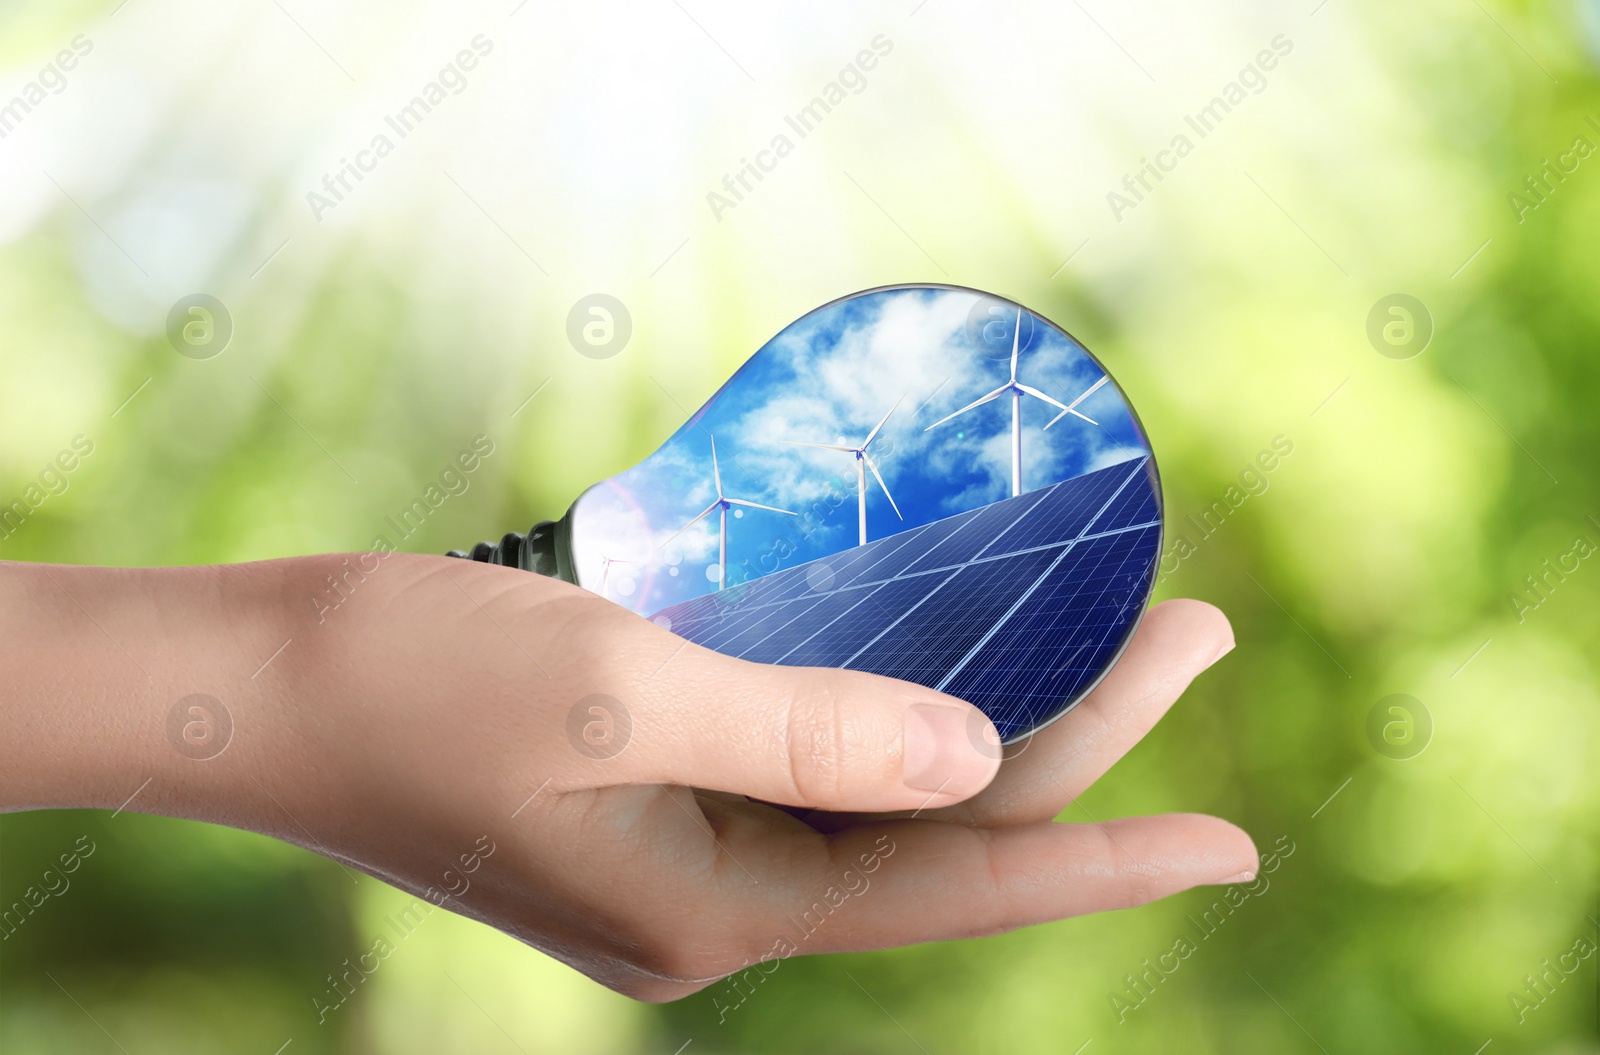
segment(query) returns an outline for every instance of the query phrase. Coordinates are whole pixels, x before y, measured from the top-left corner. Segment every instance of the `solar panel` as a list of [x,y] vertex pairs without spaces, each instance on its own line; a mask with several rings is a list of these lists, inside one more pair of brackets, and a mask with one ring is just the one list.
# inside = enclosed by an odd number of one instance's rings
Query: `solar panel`
[[1025,603],[935,688],[982,705],[1005,741],[1030,726],[1039,700],[1071,700],[1100,676],[1122,647],[1122,634],[1143,606],[1153,567],[1151,556],[1159,551],[1159,525],[1150,525],[1082,542],[1072,547],[1040,581]]
[[1033,550],[959,568],[904,616],[860,649],[844,666],[896,678],[911,679],[926,669],[950,671],[1054,559],[1049,551]]
[[981,707],[1008,743],[1062,714],[1088,692],[1124,647],[1151,592],[1161,541],[1159,495],[1149,457],[1141,457],[889,537],[746,584],[665,609],[655,617],[689,640],[740,658],[798,666],[836,666],[878,673],[938,688]]
[[958,530],[952,533],[908,567],[908,571],[944,567],[969,561],[995,541],[997,536],[1022,518],[1047,492],[1040,490],[980,509]]
[[786,665],[841,666],[861,647],[862,639],[875,637],[903,615],[907,607],[936,587],[944,576],[929,573],[860,588],[866,595],[859,604],[843,616],[827,624],[805,640],[795,645],[777,661]]

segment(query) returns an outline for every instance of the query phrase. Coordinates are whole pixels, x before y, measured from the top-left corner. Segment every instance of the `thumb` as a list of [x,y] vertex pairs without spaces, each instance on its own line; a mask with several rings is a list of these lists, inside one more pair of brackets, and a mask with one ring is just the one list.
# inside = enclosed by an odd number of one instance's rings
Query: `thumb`
[[768,802],[825,810],[870,812],[941,807],[966,799],[988,785],[998,771],[1000,753],[995,727],[983,713],[964,701],[915,684],[855,671],[753,664],[690,644],[634,690],[629,747],[614,760],[622,766],[599,773],[610,783],[663,783],[742,794]]

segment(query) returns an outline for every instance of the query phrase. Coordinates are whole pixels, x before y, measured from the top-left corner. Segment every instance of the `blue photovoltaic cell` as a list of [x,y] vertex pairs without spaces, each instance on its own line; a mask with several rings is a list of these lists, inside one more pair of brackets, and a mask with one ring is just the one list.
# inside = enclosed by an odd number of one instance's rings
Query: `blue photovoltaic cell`
[[799,607],[781,628],[772,628],[759,640],[736,654],[750,661],[774,663],[784,659],[795,647],[797,642],[804,641],[864,601],[877,586],[836,591],[815,599],[803,598],[787,603]]
[[997,539],[991,552],[1011,552],[1070,540],[1078,536],[1112,498],[1139,470],[1140,462],[1118,464],[1066,483],[1079,485],[1072,488],[1058,484],[1036,503],[1028,513]]
[[745,590],[745,603],[767,603],[795,595],[806,588],[806,568],[797,566],[753,579],[733,589]]
[[882,545],[905,537],[909,532],[865,546],[859,547],[804,565],[805,573],[801,577],[810,592],[824,592],[828,590],[842,588],[863,569],[877,559],[880,554],[893,546]]
[[994,543],[999,535],[1028,512],[1047,492],[1040,490],[982,508],[969,515],[965,524],[906,568],[908,572],[944,567],[964,563],[976,557]]
[[876,541],[859,548],[858,552],[866,554],[866,558],[854,565],[849,576],[842,578],[837,585],[844,586],[882,581],[886,576],[878,569],[888,566],[883,563],[908,546],[907,553],[921,552],[924,548],[919,541],[932,525],[924,525],[884,540]]
[[949,574],[932,573],[894,581],[867,588],[868,596],[844,617],[837,619],[810,636],[778,660],[786,665],[803,666],[840,666],[882,631],[902,616],[907,608],[936,588]]
[[[861,581],[878,581],[895,577],[904,572],[926,552],[957,531],[979,511],[974,510],[920,528],[917,538],[909,545],[898,547],[871,567],[869,573],[863,576]],[[889,542],[893,539],[886,539],[877,544]]]
[[920,603],[909,615],[872,642],[844,665],[851,668],[936,686],[1055,558],[1049,551],[1033,551],[966,566]]
[[688,623],[714,614],[720,610],[720,603],[715,594],[709,594],[683,603],[673,607],[674,622]]
[[985,700],[984,708],[1007,740],[1029,724],[1031,704],[1042,698],[1071,700],[1097,678],[1122,644],[1121,635],[1142,605],[1155,566],[1150,558],[1159,543],[1159,528],[1150,526],[1078,544],[1039,584],[1026,601],[941,689],[966,700]]
[[[745,603],[755,605],[773,604],[815,592],[810,580],[815,578],[821,573],[815,570],[824,562],[817,561],[785,570],[774,575],[755,579],[749,583],[750,593]],[[837,561],[849,555],[855,551],[848,552],[834,555],[829,559]]]
[[792,606],[811,603],[803,600],[782,602],[767,606],[753,606],[730,611],[717,627],[707,627],[696,632],[701,635],[696,643],[733,655],[742,655],[745,648],[756,644],[784,620],[799,614],[801,609]]
[[991,717],[1008,743],[1059,716],[1093,686],[1124,646],[1148,599],[1160,553],[1160,503],[1148,458],[1140,458],[949,518],[664,610],[674,630],[692,641],[750,660],[798,666],[843,666],[922,683],[968,700]]
[[1114,528],[1153,522],[1160,519],[1157,497],[1152,486],[1139,486],[1135,479],[1117,495],[1106,509],[1089,527],[1085,534],[1094,535]]

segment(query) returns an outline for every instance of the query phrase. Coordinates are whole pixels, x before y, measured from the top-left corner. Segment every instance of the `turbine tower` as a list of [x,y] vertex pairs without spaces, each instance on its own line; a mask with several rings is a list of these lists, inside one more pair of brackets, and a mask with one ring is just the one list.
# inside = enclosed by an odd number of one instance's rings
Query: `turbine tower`
[[865,473],[870,469],[898,517],[903,518],[877,466],[868,453],[868,448],[882,428],[905,398],[904,393],[858,447],[840,444],[826,444],[784,441],[792,445],[849,453],[855,458],[858,480],[859,512],[859,543],[864,546],[868,540],[867,527],[867,493]]
[[1007,383],[931,425],[923,431],[929,431],[977,407],[1008,393],[1011,397],[1012,419],[1012,497],[1021,495],[1021,438],[1020,401],[1023,394],[1032,396],[1059,408],[1061,412],[1048,424],[1052,425],[1062,416],[1069,413],[1093,424],[1098,424],[1075,408],[1105,381],[1104,377],[1070,405],[1064,404],[1043,392],[1020,382],[1017,377],[1022,310],[1019,306],[1010,361],[1010,378]]
[[734,506],[765,510],[792,516],[799,515],[791,511],[738,499],[726,497],[723,491],[716,451],[714,435],[711,439],[714,485],[717,497],[713,502],[661,545],[667,545],[713,512],[719,512],[719,531],[718,590],[725,589],[727,576],[728,510]]

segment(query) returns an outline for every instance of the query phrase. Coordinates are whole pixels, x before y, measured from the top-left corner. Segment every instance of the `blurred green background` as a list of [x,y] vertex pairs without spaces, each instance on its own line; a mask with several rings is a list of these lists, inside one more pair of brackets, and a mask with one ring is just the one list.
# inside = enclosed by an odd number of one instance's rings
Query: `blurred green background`
[[[0,559],[119,565],[202,563],[364,548],[474,434],[489,433],[498,452],[405,548],[436,553],[561,513],[582,488],[644,458],[764,340],[808,309],[854,290],[899,281],[952,281],[1016,298],[1072,330],[1108,364],[1141,411],[1164,469],[1171,539],[1192,542],[1159,591],[1213,600],[1233,617],[1240,646],[1063,820],[1186,809],[1219,813],[1291,853],[1207,938],[1200,922],[1220,891],[962,944],[789,962],[722,1022],[708,992],[669,1007],[637,1006],[479,924],[436,915],[322,1024],[311,1005],[344,959],[367,949],[405,899],[379,882],[254,835],[123,812],[15,814],[0,819],[0,907],[24,897],[61,853],[92,844],[70,881],[0,942],[0,1050],[35,1052],[1063,1052],[1594,1052],[1600,1013],[1599,936],[1596,644],[1600,388],[1600,6],[1586,0],[1332,0],[959,5],[937,0],[832,7],[683,3],[197,3],[0,1],[0,100],[34,99],[0,138],[0,503],[19,497],[78,435],[94,450],[0,545]],[[707,200],[881,33],[893,50],[730,209]],[[492,50],[329,209],[307,201],[479,33]],[[220,298],[234,322],[231,344],[210,360],[180,357],[163,332],[173,303],[200,291]],[[596,291],[625,302],[634,332],[620,355],[592,360],[567,340],[567,311]],[[1392,293],[1416,297],[1433,332],[1425,348],[1368,337],[1373,308]],[[1247,499],[1229,487],[1278,436],[1294,450]],[[1143,993],[1129,983],[1183,937],[1195,951]],[[1163,168],[1131,208],[1108,198],[1149,163]],[[43,73],[81,35],[72,69]]]

